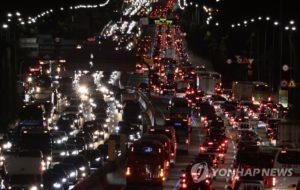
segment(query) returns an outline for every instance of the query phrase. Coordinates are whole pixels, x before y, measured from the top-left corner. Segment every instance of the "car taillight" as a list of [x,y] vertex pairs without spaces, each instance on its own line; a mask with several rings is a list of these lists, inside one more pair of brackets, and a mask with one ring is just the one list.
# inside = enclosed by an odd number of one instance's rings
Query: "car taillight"
[[127,167],[126,170],[126,176],[130,176],[131,175],[131,171],[130,167]]
[[210,142],[207,144],[212,145],[213,145],[213,142]]
[[186,144],[189,144],[189,139],[186,139]]
[[184,183],[180,186],[184,189],[186,189],[187,188],[187,184],[185,183]]
[[171,156],[174,157],[176,155],[173,153],[171,153]]
[[159,176],[162,178],[164,178],[164,171],[165,170],[161,169],[160,170]]

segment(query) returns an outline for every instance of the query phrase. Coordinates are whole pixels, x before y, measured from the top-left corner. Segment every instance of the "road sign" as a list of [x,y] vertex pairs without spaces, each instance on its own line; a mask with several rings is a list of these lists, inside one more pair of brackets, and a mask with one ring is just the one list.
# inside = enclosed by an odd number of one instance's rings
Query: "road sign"
[[296,84],[294,80],[292,80],[290,81],[288,86],[290,87],[288,88],[295,88],[296,86]]
[[288,82],[286,80],[282,80],[280,84],[282,85],[280,86],[284,88],[288,86]]
[[284,70],[282,71],[286,71],[285,72],[289,70],[289,66],[285,64],[286,65],[283,65],[282,69]]

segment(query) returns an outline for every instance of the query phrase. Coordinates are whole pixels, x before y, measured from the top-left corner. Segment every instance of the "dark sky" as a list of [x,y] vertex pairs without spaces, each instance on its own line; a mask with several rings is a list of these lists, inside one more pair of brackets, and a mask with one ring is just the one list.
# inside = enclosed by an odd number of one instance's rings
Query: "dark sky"
[[[274,17],[279,18],[280,8],[280,1],[282,1],[283,5],[283,16],[287,19],[294,17],[295,19],[298,14],[297,13],[300,9],[299,2],[298,0],[235,0],[220,0],[223,2],[219,3],[222,14],[222,18],[229,22],[236,21],[243,17],[247,16],[249,17],[254,16],[258,16],[259,14],[266,15],[270,14],[270,16]],[[14,11],[19,10],[28,14],[38,12],[45,9],[49,7],[53,8],[62,6],[79,4],[82,3],[99,3],[105,0],[45,0],[27,0],[23,1],[19,0],[0,0],[0,13],[1,15],[5,14],[8,10]],[[195,0],[193,1],[204,2],[213,1],[215,0]]]

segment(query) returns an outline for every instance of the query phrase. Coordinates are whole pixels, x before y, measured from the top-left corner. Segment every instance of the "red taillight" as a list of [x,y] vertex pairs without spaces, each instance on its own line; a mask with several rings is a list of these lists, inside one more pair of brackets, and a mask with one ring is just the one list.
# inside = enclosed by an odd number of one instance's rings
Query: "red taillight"
[[212,145],[213,145],[213,142],[210,142],[207,144]]
[[130,167],[127,167],[126,170],[126,176],[127,176],[131,175],[131,172]]

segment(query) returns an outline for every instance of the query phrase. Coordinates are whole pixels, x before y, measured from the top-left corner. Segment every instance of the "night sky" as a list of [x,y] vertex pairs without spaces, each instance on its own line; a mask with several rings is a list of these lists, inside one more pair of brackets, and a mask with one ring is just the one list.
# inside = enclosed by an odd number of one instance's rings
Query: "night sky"
[[[257,16],[260,14],[265,15],[269,15],[273,17],[279,18],[280,8],[280,0],[223,0],[219,3],[222,14],[222,18],[229,22],[236,21],[242,16],[246,16],[250,17],[253,16]],[[42,0],[38,1],[34,0],[28,0],[24,1],[16,0],[2,0],[0,3],[0,9],[2,16],[6,11],[10,10],[12,11],[19,10],[28,14],[31,12],[38,12],[43,10],[49,7],[53,8],[62,6],[79,4],[80,3],[97,3],[105,1],[103,0],[75,0],[71,1],[61,0]],[[296,18],[298,9],[300,9],[299,2],[295,0],[291,0],[287,1],[285,0],[281,0],[283,4],[283,9],[284,17],[288,19],[292,17]],[[210,2],[213,0],[198,0],[198,2]]]

